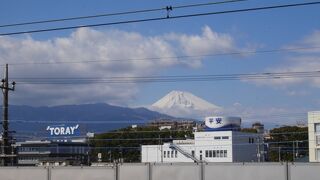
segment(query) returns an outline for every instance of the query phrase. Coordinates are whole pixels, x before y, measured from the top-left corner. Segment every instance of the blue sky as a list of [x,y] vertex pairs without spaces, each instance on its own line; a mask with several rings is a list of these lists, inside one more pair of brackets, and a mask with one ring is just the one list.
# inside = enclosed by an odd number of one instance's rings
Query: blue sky
[[[319,5],[240,13],[227,14],[161,21],[120,25],[73,30],[59,31],[4,37],[0,38],[0,63],[51,61],[98,59],[104,57],[113,59],[135,57],[157,57],[175,55],[189,55],[222,53],[238,51],[265,50],[293,47],[305,47],[320,46],[320,25],[316,18],[320,16]],[[128,106],[150,105],[172,90],[179,90],[188,91],[210,102],[231,110],[227,111],[236,115],[256,115],[268,119],[268,114],[285,115],[284,121],[293,122],[297,120],[290,113],[305,113],[309,110],[318,110],[320,105],[319,96],[320,81],[315,78],[293,81],[284,80],[280,82],[268,81],[242,81],[158,83],[118,85],[89,85],[92,87],[48,86],[37,86],[37,91],[33,90],[34,86],[22,85],[11,96],[13,104],[45,105],[74,104],[104,102]],[[115,76],[126,75],[131,76],[217,74],[222,74],[316,70],[320,69],[319,48],[311,52],[307,51],[258,54],[253,54],[245,56],[221,56],[198,59],[196,66],[193,61],[185,64],[171,63],[165,60],[156,64],[105,65],[97,64],[92,65],[82,64],[72,65],[68,64],[44,66],[16,66],[10,67],[11,77],[70,77]],[[198,3],[210,1],[170,1],[166,0],[156,1],[139,0],[134,2],[129,0],[107,1],[94,0],[50,1],[31,0],[29,1],[5,0],[0,7],[0,24],[6,24],[29,21],[51,19],[144,9]],[[307,2],[294,0],[248,0],[250,1],[190,9],[180,10],[173,10],[170,14],[175,15],[245,8],[292,3]],[[18,27],[0,28],[0,33],[32,29],[107,22],[140,18],[165,16],[166,12],[154,13],[121,17],[103,18]],[[98,58],[93,52],[100,53],[96,49],[104,50],[107,54],[101,54]],[[136,49],[140,42],[145,46]],[[198,42],[196,38],[203,40],[203,44]]]

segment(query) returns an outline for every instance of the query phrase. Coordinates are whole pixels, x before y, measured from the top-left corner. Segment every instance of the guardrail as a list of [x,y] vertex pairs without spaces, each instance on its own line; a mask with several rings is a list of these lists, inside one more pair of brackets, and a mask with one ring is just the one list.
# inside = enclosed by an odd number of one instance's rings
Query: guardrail
[[319,175],[320,163],[236,163],[153,163],[129,163],[127,164],[113,164],[112,166],[92,167],[75,167],[71,166],[61,167],[0,167],[0,180],[68,180],[72,179],[81,180],[271,180],[319,180]]

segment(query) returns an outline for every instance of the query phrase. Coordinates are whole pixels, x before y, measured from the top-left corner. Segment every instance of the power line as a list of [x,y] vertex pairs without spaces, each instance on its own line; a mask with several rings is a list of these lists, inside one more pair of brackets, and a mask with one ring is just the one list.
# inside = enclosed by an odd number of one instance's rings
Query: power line
[[270,6],[256,7],[252,8],[238,9],[232,10],[220,11],[201,13],[190,14],[174,16],[162,17],[153,18],[139,19],[123,21],[119,21],[104,23],[94,24],[90,24],[74,26],[61,27],[53,28],[42,29],[23,31],[10,32],[6,33],[1,33],[0,36],[5,36],[22,34],[31,33],[36,33],[54,31],[66,30],[79,28],[90,27],[108,26],[112,25],[127,24],[143,22],[156,21],[175,19],[186,18],[202,16],[215,15],[221,14],[236,13],[243,12],[256,11],[272,9],[285,8],[302,6],[315,5],[320,4],[320,1],[314,1],[316,2],[299,3],[293,4],[289,4]]
[[46,23],[59,22],[75,20],[86,19],[96,18],[101,17],[114,16],[123,15],[136,14],[140,13],[153,12],[165,10],[165,8],[156,8],[154,9],[137,10],[133,11],[121,12],[113,13],[101,14],[86,16],[82,16],[66,18],[57,19],[43,20],[37,21],[25,22],[9,24],[0,25],[0,28],[7,27],[21,26],[26,25],[41,24]]
[[206,75],[182,75],[162,76],[134,76],[136,77],[124,76],[104,77],[52,77],[40,77],[42,78],[34,77],[15,77],[15,79],[26,80],[24,79],[45,80],[94,80],[98,79],[98,80],[119,79],[145,79],[172,78],[183,78],[204,77],[219,77],[223,78],[228,77],[230,78],[243,76],[244,77],[261,77],[268,76],[266,77],[273,76],[293,76],[308,75],[312,75],[320,73],[320,69],[316,71],[301,71],[281,72],[271,72],[255,73],[251,73],[231,74],[226,74]]
[[[9,63],[10,66],[29,65],[43,65],[64,64],[69,64],[88,63],[103,63],[114,62],[118,62],[123,63],[121,62],[140,61],[156,61],[164,59],[170,59],[174,61],[178,61],[185,62],[184,59],[189,59],[187,60],[202,58],[220,56],[236,55],[255,54],[259,54],[274,53],[287,52],[305,50],[319,49],[320,47],[316,46],[312,46],[314,47],[301,47],[289,48],[269,49],[265,50],[247,51],[239,51],[220,53],[207,54],[189,55],[168,56],[160,57],[141,58],[119,59],[98,60],[80,61],[67,61],[45,62],[37,62],[15,63]],[[4,65],[0,65],[1,66],[6,66]]]
[[[191,139],[179,138],[174,138],[168,137],[164,138],[160,138],[154,137],[156,138],[115,138],[103,139],[99,139],[91,138],[90,140],[91,142],[98,141],[102,142],[121,141],[151,141],[166,140],[170,141],[175,140],[189,140]],[[304,140],[300,139],[299,140],[281,141],[276,141],[266,142],[263,144],[270,144],[268,145],[277,144],[282,144],[293,143],[297,141],[302,142],[317,142],[316,140],[302,139]],[[262,143],[255,142],[255,143],[248,144],[250,143],[234,143],[228,144],[210,145],[197,145],[197,147],[219,146],[240,145],[254,145],[261,144],[262,146]],[[63,137],[58,138],[42,137],[44,139],[58,140],[61,139],[67,140],[68,138],[61,138]],[[253,133],[251,135],[246,137],[252,137],[258,135]],[[209,141],[207,140],[201,140],[199,139],[195,141]],[[220,140],[218,141],[223,142],[227,141],[229,140]],[[72,139],[73,138],[71,138],[68,139]]]
[[[147,124],[148,127],[155,126],[157,126],[157,121],[155,122],[148,120],[144,120],[138,119],[140,120],[120,121],[94,121],[90,120],[68,121],[62,120],[64,121],[56,120],[43,120],[23,119],[10,119],[8,120],[12,123],[61,123],[59,124],[65,123],[69,124],[73,123],[86,124]],[[296,117],[299,118],[305,118],[305,114],[298,115],[300,114],[291,114],[283,115],[271,114],[273,115],[255,116],[249,117],[243,116],[241,117],[253,119],[259,118],[262,119],[279,119]],[[188,123],[194,122],[195,123],[201,123],[204,121],[189,120]],[[185,121],[173,120],[173,122],[182,123],[186,122]],[[229,129],[231,128],[226,128]],[[185,130],[180,130],[183,131]]]
[[173,8],[171,9],[178,9],[185,8],[196,7],[207,6],[221,4],[231,3],[238,2],[249,1],[247,0],[232,0],[228,1],[224,1],[212,2],[207,3],[191,4],[187,5],[175,6],[169,6]]
[[[246,143],[237,143],[218,145],[199,145],[196,147],[218,147],[234,145],[239,146],[250,146],[255,145],[272,144],[290,143],[293,143],[297,141],[288,141],[284,142],[278,141],[280,142],[270,143],[250,143],[252,144]],[[141,149],[141,147],[133,146],[121,146],[115,145],[117,146],[107,146],[109,147],[103,146],[89,147],[87,148],[94,149],[131,149]],[[57,149],[58,148],[56,147],[49,147],[37,146],[33,146],[31,147],[38,148],[42,148],[46,149],[51,148]],[[59,146],[61,147],[57,147],[63,149],[71,148],[75,148],[74,147],[68,146]],[[300,149],[306,149],[306,147],[297,147]],[[291,148],[293,147],[288,147],[280,146],[283,148]],[[300,141],[307,142],[308,142],[308,140],[302,140]],[[147,146],[150,144],[141,144]],[[155,148],[153,147],[144,147],[147,148]],[[273,146],[269,148],[275,148],[275,146]],[[156,139],[154,140],[158,140],[160,139]],[[146,140],[149,141],[151,140]]]
[[6,24],[0,25],[0,28],[6,27],[10,27],[28,25],[39,24],[57,22],[70,21],[74,20],[89,19],[101,17],[117,16],[122,15],[138,14],[142,13],[155,12],[160,11],[167,10],[168,7],[171,7],[173,9],[190,8],[193,7],[197,7],[214,5],[239,2],[245,1],[249,1],[247,0],[227,0],[229,1],[224,1],[212,2],[204,3],[192,4],[177,6],[170,6],[159,8],[147,9],[128,11],[122,12],[108,13],[92,15],[85,16],[81,16],[65,18],[55,19],[43,20],[27,22],[16,23],[10,24]]
[[[140,134],[155,133],[159,133],[159,134],[164,133],[168,133],[187,132],[192,132],[192,130],[162,130],[164,131],[158,130],[152,130],[154,131],[148,130],[150,131],[118,131],[100,132],[91,132],[93,133],[102,135],[111,134],[120,134],[124,135],[131,134]],[[310,132],[314,133],[317,131],[290,131],[288,132],[271,132],[266,134],[269,135],[292,135],[307,134]],[[34,131],[18,131],[17,133],[22,135],[23,134],[27,134],[34,133]],[[252,135],[246,134],[236,134],[232,136],[239,137],[245,137],[250,136]],[[219,130],[233,130],[230,128],[219,128]],[[61,137],[63,138],[75,138],[73,137],[67,137]],[[47,134],[44,132],[42,133],[37,133],[40,134]],[[158,139],[158,137],[153,137],[156,139]],[[55,138],[61,138],[60,136]],[[241,132],[243,131],[238,131]],[[247,132],[242,132],[245,133]],[[44,136],[39,136],[42,137]],[[200,130],[199,132],[201,132]],[[254,132],[253,134],[255,134]],[[35,137],[37,137],[36,135]]]
[[210,81],[218,81],[241,80],[250,80],[273,79],[277,79],[300,78],[311,78],[320,77],[320,71],[302,71],[300,72],[268,72],[262,73],[240,74],[231,74],[209,75],[195,75],[173,76],[158,76],[124,77],[66,77],[56,78],[52,77],[44,78],[25,77],[23,78],[15,77],[18,83],[23,84],[53,84],[57,85],[59,84],[63,85],[70,84],[100,84],[123,83],[150,83],[177,82],[185,82]]

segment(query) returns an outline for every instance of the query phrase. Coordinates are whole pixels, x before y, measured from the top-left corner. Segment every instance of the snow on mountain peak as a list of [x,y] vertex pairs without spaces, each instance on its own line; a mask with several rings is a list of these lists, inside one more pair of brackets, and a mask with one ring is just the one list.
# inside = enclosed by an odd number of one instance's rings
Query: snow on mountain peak
[[183,117],[181,116],[184,115],[190,115],[192,114],[198,116],[203,116],[205,112],[207,114],[211,114],[221,110],[222,108],[216,105],[210,103],[188,92],[180,91],[172,91],[165,96],[152,105],[152,109],[166,113],[170,115]]

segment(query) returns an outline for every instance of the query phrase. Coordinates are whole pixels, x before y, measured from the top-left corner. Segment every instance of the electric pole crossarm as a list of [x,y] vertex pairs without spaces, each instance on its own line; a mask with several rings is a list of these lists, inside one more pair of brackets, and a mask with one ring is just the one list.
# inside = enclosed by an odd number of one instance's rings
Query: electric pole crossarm
[[0,87],[0,89],[5,90],[9,90],[14,91],[15,90],[15,86],[17,84],[14,82],[11,83],[12,87],[5,87],[4,82],[5,84],[5,80],[3,79],[2,78],[2,83],[3,83]]

